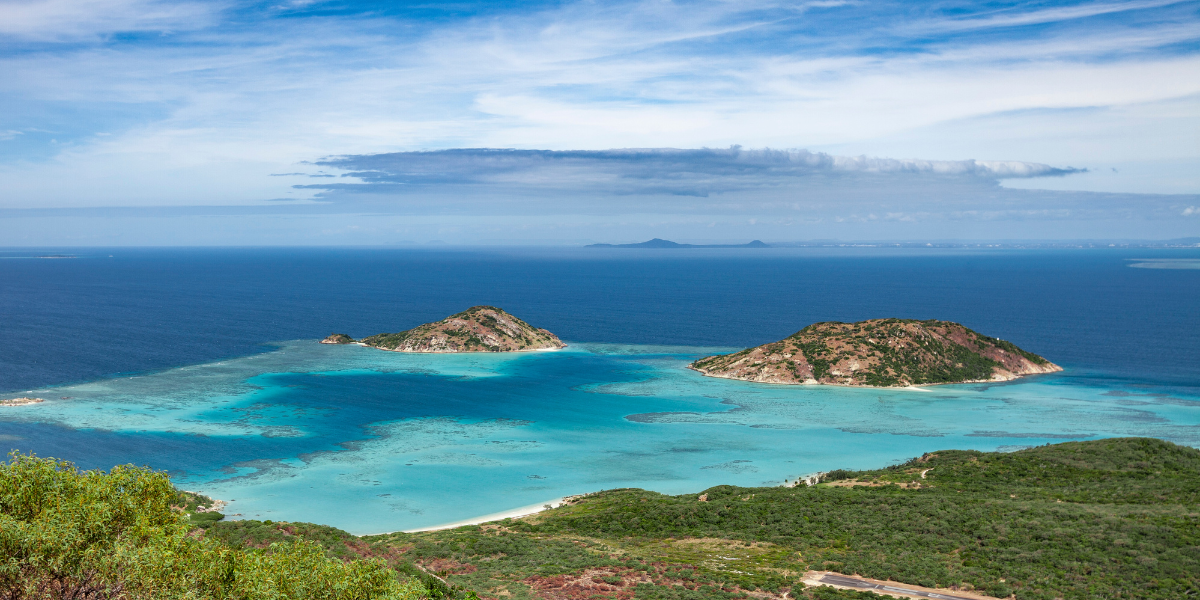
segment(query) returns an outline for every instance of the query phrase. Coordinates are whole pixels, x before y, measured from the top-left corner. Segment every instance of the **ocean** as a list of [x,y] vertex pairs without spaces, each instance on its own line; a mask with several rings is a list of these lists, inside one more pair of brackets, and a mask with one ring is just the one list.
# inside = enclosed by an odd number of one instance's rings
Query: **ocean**
[[[1153,436],[1200,448],[1200,275],[1198,250],[1098,249],[1063,250],[842,248],[645,250],[568,248],[468,249],[68,249],[0,251],[1,397],[35,395],[48,401],[28,407],[0,407],[0,446],[66,459],[89,469],[131,463],[168,471],[179,486],[231,501],[226,513],[251,518],[324,523],[362,534],[433,526],[601,489],[640,487],[666,493],[696,492],[716,484],[778,485],[821,470],[883,466],[943,448],[1006,449],[1111,436]],[[1045,356],[1067,370],[1003,384],[936,386],[924,391],[764,385],[706,378],[684,368],[691,359],[780,339],[813,322],[880,317],[953,320]],[[331,332],[365,335],[404,330],[478,304],[497,305],[569,342],[565,351],[500,355],[406,355],[353,346],[322,346],[315,342]]]

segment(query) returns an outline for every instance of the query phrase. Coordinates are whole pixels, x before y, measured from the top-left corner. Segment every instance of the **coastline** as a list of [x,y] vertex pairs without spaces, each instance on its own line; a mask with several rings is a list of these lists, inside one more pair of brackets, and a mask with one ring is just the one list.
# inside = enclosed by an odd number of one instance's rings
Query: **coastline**
[[[583,497],[597,492],[590,492],[561,497],[542,503],[529,505],[512,509],[432,526],[398,531],[401,533],[414,533],[436,531],[456,528],[461,526],[485,524],[506,519],[512,519],[530,516],[551,508],[558,508],[562,506],[569,500]],[[802,484],[811,486],[817,484],[821,475],[828,471],[819,471],[791,479],[785,479],[776,486],[781,487],[795,487]],[[392,531],[369,534],[365,534],[361,537],[375,535],[384,535],[398,532]]]
[[759,381],[715,374],[696,368],[689,364],[684,368],[699,373],[705,377],[770,385],[797,386],[823,386],[845,388],[886,390],[886,389],[911,391],[932,392],[927,387],[969,384],[990,383],[1004,383],[1016,381],[1030,377],[1064,372],[1066,370],[1061,367],[1056,370],[1017,375],[1012,378],[969,380],[950,382],[934,382],[903,386],[899,385],[891,386],[880,386],[828,383],[811,380],[790,382],[780,381]]
[[[504,511],[479,516],[457,521],[427,527],[401,531],[401,533],[415,533],[451,529],[462,526],[479,524],[511,518],[518,518],[532,515],[544,511],[547,507],[558,508],[568,496],[564,496],[542,503],[520,507]],[[369,535],[382,535],[395,532],[382,532]]]
[[0,407],[9,407],[26,406],[44,402],[45,399],[33,397],[19,397],[21,398],[4,399],[0,399]]
[[432,351],[422,351],[391,349],[374,346],[358,342],[354,342],[351,344],[367,348],[377,349],[382,351],[406,354],[483,354],[487,355],[496,354],[508,354],[538,352],[554,352],[562,350],[570,346],[564,343],[563,347],[551,348],[534,348],[500,351],[482,351],[476,350],[460,351],[456,350],[452,351],[442,351],[438,350]]

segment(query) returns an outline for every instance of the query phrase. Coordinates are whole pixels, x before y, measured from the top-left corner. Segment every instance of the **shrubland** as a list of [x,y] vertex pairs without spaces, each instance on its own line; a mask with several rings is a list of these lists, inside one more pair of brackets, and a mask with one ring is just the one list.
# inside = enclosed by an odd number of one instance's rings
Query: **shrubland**
[[398,598],[528,600],[762,600],[878,598],[872,593],[802,585],[805,571],[830,571],[1025,600],[1200,598],[1200,451],[1154,439],[1128,438],[1050,445],[1009,453],[944,450],[884,469],[827,472],[816,486],[757,488],[719,486],[693,494],[671,496],[635,489],[612,490],[580,496],[566,505],[530,517],[433,532],[358,537],[327,526],[265,521],[208,521],[194,524],[171,506],[181,502],[164,475],[128,466],[104,473],[77,471],[67,463],[16,455],[0,469],[0,593],[12,598],[54,597],[58,588],[102,590],[80,598]]

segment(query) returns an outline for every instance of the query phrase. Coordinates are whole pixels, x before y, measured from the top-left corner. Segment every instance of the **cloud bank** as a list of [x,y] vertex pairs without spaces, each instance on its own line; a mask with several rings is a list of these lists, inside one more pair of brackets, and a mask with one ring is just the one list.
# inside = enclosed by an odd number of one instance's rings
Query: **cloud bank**
[[[726,149],[679,149],[669,148],[590,150],[459,149],[334,157],[316,162],[321,166],[350,171],[343,176],[361,179],[366,187],[391,184],[418,186],[468,184],[519,184],[552,188],[604,182],[615,193],[675,193],[694,194],[697,189],[724,191],[776,185],[790,178],[830,175],[866,174],[889,175],[893,174],[996,179],[1060,176],[1083,172],[1087,169],[1061,168],[1031,162],[958,160],[952,161],[833,156],[827,153],[804,150],[747,150],[737,146]],[[332,189],[316,183],[300,187],[311,189]],[[350,189],[343,185],[333,189]]]
[[757,211],[817,214],[863,210],[899,214],[942,212],[950,205],[959,211],[965,204],[983,209],[1000,193],[999,180],[1017,178],[1062,177],[1087,170],[1016,161],[949,161],[838,156],[805,150],[744,149],[736,145],[727,149],[679,149],[671,148],[584,150],[458,149],[330,157],[316,162],[317,166],[342,173],[335,179],[325,172],[307,176],[329,180],[296,184],[298,189],[319,191],[315,199],[341,206],[369,206],[377,210],[406,211],[421,214],[444,212],[479,212],[490,214],[720,213],[725,214]]

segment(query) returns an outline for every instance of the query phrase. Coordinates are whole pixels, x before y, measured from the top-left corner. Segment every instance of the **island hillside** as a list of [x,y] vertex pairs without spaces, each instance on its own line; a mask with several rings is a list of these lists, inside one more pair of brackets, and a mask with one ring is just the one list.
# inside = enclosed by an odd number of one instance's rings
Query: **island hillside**
[[794,487],[715,487],[674,496],[627,487],[568,498],[562,506],[527,517],[439,531],[358,536],[321,524],[222,519],[211,499],[175,491],[165,473],[120,466],[108,472],[80,471],[65,462],[13,454],[0,468],[0,598],[244,599],[557,600],[884,600],[872,592],[833,589],[814,580],[827,571],[938,589],[943,597],[1025,600],[1175,599],[1200,597],[1200,450],[1146,437],[1063,443],[1008,452],[940,450],[878,470],[830,470]]
[[766,383],[791,384],[826,384],[852,386],[886,387],[973,382],[1006,381],[1026,375],[1062,371],[1060,367],[1007,341],[985,336],[957,323],[936,320],[874,319],[855,323],[827,322],[815,323],[782,340],[726,355],[712,356],[696,360],[689,367],[708,376]]
[[524,321],[499,308],[488,306],[476,306],[437,322],[425,324],[403,332],[379,334],[362,339],[359,343],[384,350],[403,352],[451,353],[466,352],[510,352],[559,349],[566,346],[556,335],[544,329],[535,328]]

